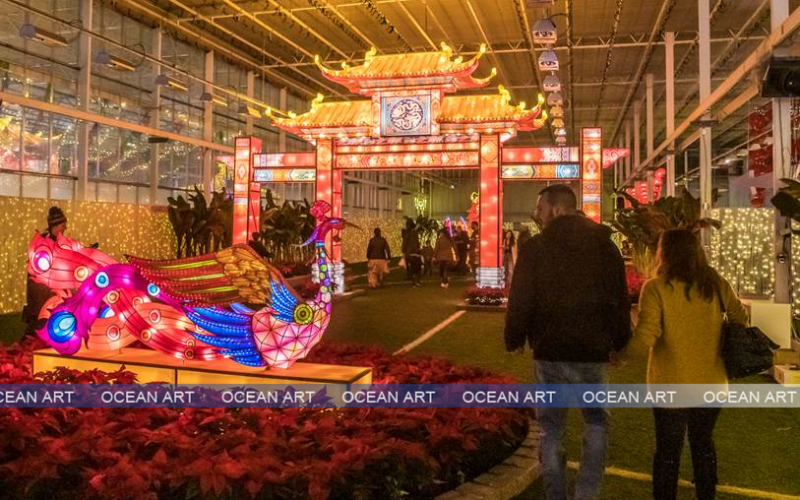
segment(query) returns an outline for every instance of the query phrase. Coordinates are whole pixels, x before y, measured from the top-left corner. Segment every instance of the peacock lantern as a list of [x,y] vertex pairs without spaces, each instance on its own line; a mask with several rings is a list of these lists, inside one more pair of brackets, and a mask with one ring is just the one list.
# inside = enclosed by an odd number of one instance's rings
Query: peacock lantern
[[[325,247],[325,236],[333,229],[342,230],[346,224],[343,219],[326,217],[331,205],[319,200],[310,209],[318,223],[312,235],[303,245],[314,245],[320,288],[314,299],[304,300],[296,293],[277,269],[261,258],[248,245],[236,245],[217,252],[189,258],[170,260],[150,260],[127,256],[128,263],[119,263],[104,253],[63,236],[54,241],[37,233],[28,249],[28,271],[34,280],[49,287],[56,294],[43,307],[39,317],[47,321],[36,333],[60,354],[75,355],[83,346],[91,350],[117,350],[138,341],[148,347],[181,359],[213,361],[228,358],[244,365],[259,367],[287,368],[306,356],[320,340],[330,321],[333,288],[331,266]],[[259,310],[250,307],[263,304]]]

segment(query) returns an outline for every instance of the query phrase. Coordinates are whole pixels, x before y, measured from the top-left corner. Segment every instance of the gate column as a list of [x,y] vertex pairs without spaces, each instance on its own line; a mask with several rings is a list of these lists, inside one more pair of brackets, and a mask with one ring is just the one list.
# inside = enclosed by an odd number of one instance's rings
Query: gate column
[[479,221],[480,225],[480,266],[477,272],[477,286],[482,287],[493,287],[502,288],[504,284],[504,270],[502,266],[500,249],[502,221],[502,207],[500,169],[500,143],[498,135],[490,134],[481,134],[480,139],[480,197],[479,201],[480,209]]
[[[321,200],[330,204],[332,208],[332,217],[340,217],[342,198],[341,193],[342,173],[333,171],[333,141],[329,139],[318,138],[316,146],[316,200]],[[334,242],[333,236],[330,232],[326,238],[326,249],[331,257],[332,275],[334,293],[339,294],[344,293],[344,265],[341,259],[341,249],[340,242]],[[316,283],[320,274],[315,261],[313,268],[313,278]]]

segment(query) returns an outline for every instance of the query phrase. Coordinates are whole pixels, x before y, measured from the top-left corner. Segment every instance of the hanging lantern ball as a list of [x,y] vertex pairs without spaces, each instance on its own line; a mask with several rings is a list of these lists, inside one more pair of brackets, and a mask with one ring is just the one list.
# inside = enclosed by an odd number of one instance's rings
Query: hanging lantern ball
[[546,101],[549,106],[559,106],[563,104],[563,98],[560,92],[556,92],[549,94]]
[[537,44],[544,45],[554,44],[557,39],[557,29],[554,23],[549,19],[538,19],[533,25],[532,30],[533,41]]
[[551,50],[546,50],[539,55],[538,62],[538,66],[540,71],[555,71],[559,70],[559,62],[555,51]]
[[542,83],[542,87],[545,92],[561,92],[561,83],[559,77],[552,74],[545,77]]

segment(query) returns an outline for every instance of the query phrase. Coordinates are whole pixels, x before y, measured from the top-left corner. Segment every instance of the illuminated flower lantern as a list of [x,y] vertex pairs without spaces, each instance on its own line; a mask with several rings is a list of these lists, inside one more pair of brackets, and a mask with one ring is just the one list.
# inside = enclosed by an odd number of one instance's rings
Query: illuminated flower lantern
[[[84,345],[93,350],[117,350],[138,340],[146,346],[181,359],[215,360],[229,358],[244,365],[286,368],[305,356],[319,341],[330,323],[332,287],[325,237],[332,230],[345,228],[344,220],[325,216],[331,206],[318,200],[310,211],[319,224],[305,245],[315,244],[320,290],[313,299],[303,300],[292,290],[279,271],[263,260],[248,245],[236,245],[214,253],[183,259],[156,261],[128,257],[129,264],[118,263],[102,252],[84,248],[77,242],[61,236],[55,242],[36,233],[28,252],[28,269],[34,280],[53,289],[58,295],[47,303],[39,315],[48,320],[38,335],[61,354],[76,354]],[[256,311],[244,303],[265,305]]]

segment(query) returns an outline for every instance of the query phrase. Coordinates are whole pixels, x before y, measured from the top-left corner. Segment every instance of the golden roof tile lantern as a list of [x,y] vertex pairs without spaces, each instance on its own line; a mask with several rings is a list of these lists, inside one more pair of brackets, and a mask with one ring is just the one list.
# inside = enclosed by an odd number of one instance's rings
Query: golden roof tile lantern
[[378,55],[375,47],[367,52],[362,65],[354,66],[343,63],[342,68],[338,70],[327,67],[321,62],[319,56],[315,57],[315,62],[327,79],[345,86],[352,92],[368,96],[377,91],[413,88],[440,88],[446,92],[453,92],[463,89],[484,87],[497,73],[493,67],[488,77],[475,79],[472,75],[478,67],[480,59],[486,51],[486,45],[482,44],[477,54],[471,59],[465,61],[462,56],[454,56],[453,49],[442,41],[440,51],[382,55]]

